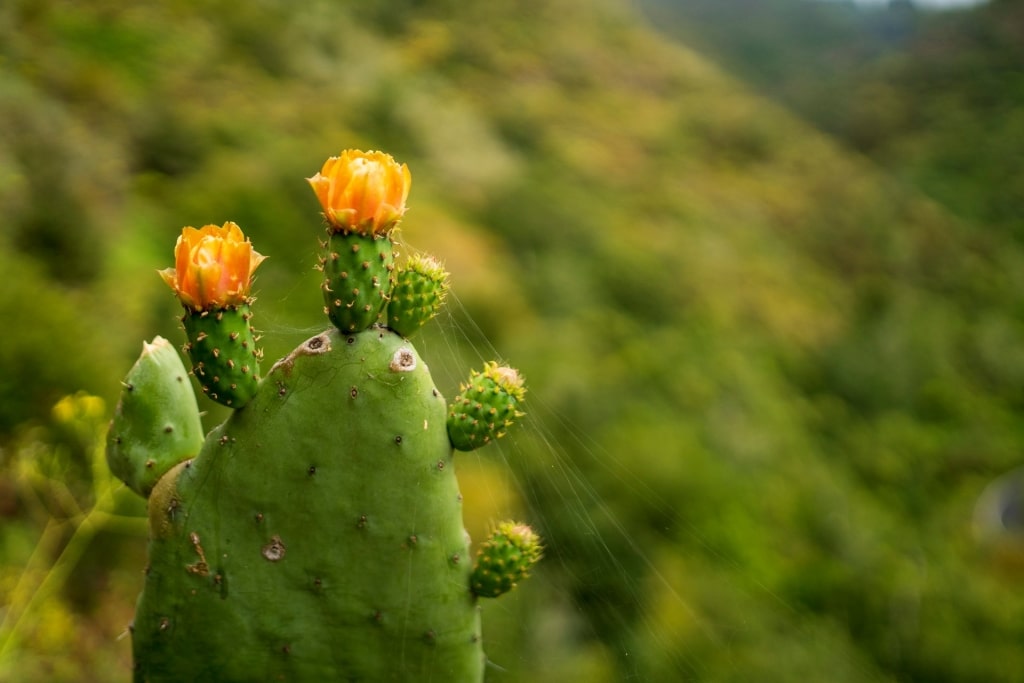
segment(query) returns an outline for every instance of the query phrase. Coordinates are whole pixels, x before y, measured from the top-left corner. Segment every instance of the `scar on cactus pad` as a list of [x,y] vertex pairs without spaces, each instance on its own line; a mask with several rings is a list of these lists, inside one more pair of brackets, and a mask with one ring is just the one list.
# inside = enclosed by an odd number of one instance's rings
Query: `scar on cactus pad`
[[500,437],[519,419],[526,389],[518,372],[493,362],[472,373],[450,405],[442,397],[410,338],[441,309],[449,284],[445,269],[431,257],[398,258],[395,229],[404,216],[412,176],[386,153],[348,150],[329,160],[308,180],[321,204],[327,232],[319,258],[325,312],[333,326],[301,344],[262,376],[257,336],[252,327],[252,276],[263,259],[235,223],[183,229],[175,248],[175,265],[159,273],[182,302],[187,354],[202,392],[233,410],[225,422],[202,438],[198,410],[178,354],[164,339],[153,340],[129,374],[108,436],[107,457],[112,471],[149,502],[149,559],[132,629],[134,681],[483,681],[485,661],[479,602],[511,590],[542,556],[540,539],[525,523],[502,521],[480,545],[473,564],[454,470],[455,452],[477,449]]

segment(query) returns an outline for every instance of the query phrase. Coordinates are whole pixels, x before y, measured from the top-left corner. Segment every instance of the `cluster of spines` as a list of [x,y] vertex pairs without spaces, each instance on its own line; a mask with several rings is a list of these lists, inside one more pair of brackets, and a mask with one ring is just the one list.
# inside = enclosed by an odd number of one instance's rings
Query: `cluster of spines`
[[393,241],[386,235],[365,235],[355,231],[331,232],[327,241],[322,244],[324,251],[320,258],[318,268],[324,272],[322,291],[325,305],[324,311],[336,327],[344,333],[358,332],[380,322],[392,289],[395,254]]
[[543,550],[539,537],[528,525],[508,520],[497,525],[478,550],[470,582],[471,589],[475,596],[492,598],[497,597],[511,590],[521,581],[529,576],[530,569],[542,558]]
[[182,319],[188,341],[184,348],[192,363],[193,373],[205,394],[215,401],[232,408],[243,407],[255,393],[260,380],[260,363],[263,351],[257,345],[258,337],[251,324],[250,303],[217,309],[198,311],[187,309]]
[[469,382],[460,386],[460,394],[451,402],[447,422],[448,434],[453,447],[458,450],[469,451],[483,446],[503,436],[516,419],[525,415],[518,408],[524,399],[525,389],[523,381],[517,370],[492,362],[486,364],[482,372],[472,372]]

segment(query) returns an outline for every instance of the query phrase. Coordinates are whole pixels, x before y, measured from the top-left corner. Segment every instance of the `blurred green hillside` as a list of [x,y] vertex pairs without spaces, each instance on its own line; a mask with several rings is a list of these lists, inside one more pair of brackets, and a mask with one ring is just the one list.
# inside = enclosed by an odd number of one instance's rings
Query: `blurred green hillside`
[[[1009,515],[976,525],[976,502],[990,483],[1024,461],[1024,317],[1020,233],[982,212],[961,211],[930,189],[769,99],[692,46],[655,30],[632,4],[615,0],[372,3],[192,0],[141,3],[8,0],[0,9],[0,227],[0,313],[6,322],[0,355],[0,681],[124,681],[130,677],[128,625],[145,561],[145,536],[136,527],[99,529],[61,589],[24,609],[95,497],[94,436],[106,419],[88,410],[50,412],[61,397],[81,390],[105,399],[107,415],[143,340],[160,334],[179,343],[176,301],[159,278],[182,226],[237,221],[269,260],[259,269],[256,319],[270,360],[324,327],[314,262],[321,227],[315,198],[303,179],[344,147],[384,149],[411,166],[414,182],[403,234],[408,249],[434,252],[448,263],[456,298],[418,343],[443,393],[452,396],[465,367],[496,354],[521,368],[531,386],[526,427],[493,452],[465,456],[459,466],[471,532],[478,539],[488,520],[515,514],[534,524],[548,545],[538,576],[484,612],[490,681],[1020,681],[1024,676],[1024,552]],[[928,92],[948,123],[912,138],[921,168],[978,123],[965,99]],[[989,129],[988,160],[1020,159],[1021,128]],[[999,182],[964,154],[961,191],[1000,195]],[[913,78],[880,81],[904,102],[917,102]],[[141,515],[141,503],[117,498],[120,515]],[[982,92],[996,104],[1007,94],[996,80]],[[206,402],[211,426],[225,414]],[[925,69],[925,54],[900,57]]]

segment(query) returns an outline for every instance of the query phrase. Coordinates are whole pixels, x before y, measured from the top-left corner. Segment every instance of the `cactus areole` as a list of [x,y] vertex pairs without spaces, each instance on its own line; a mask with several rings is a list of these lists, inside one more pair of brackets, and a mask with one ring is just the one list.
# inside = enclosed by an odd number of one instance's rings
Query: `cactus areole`
[[[261,377],[256,350],[246,351],[247,378],[257,378],[243,390],[205,392],[234,410],[203,442],[162,437],[167,425],[197,424],[195,402],[180,401],[181,363],[145,363],[145,382],[140,382],[138,364],[126,385],[107,445],[113,471],[148,499],[150,527],[149,561],[132,628],[135,682],[200,682],[445,681],[471,683],[483,681],[485,661],[479,602],[512,588],[541,556],[540,541],[525,525],[505,521],[480,547],[475,564],[462,519],[461,498],[455,474],[455,451],[479,447],[502,435],[516,416],[525,391],[517,373],[490,364],[470,377],[500,377],[469,410],[450,410],[409,337],[422,323],[385,328],[387,297],[381,315],[328,316],[336,326],[305,341]],[[218,309],[204,311],[202,327],[184,322],[194,371],[201,387],[229,383],[239,358],[207,340],[243,338],[249,327],[217,329]],[[324,168],[390,160],[386,154],[347,151]],[[350,290],[381,283],[381,274],[355,269],[344,278]],[[364,243],[367,235],[329,230],[332,248]],[[393,183],[409,174],[392,170],[362,175]],[[436,276],[438,291],[422,295],[442,299],[448,279]],[[345,209],[333,194],[328,221]],[[403,200],[408,187],[384,189]],[[328,267],[326,276],[333,281],[342,271]],[[194,351],[201,342],[207,350],[199,361]],[[233,315],[223,315],[224,325],[237,325]],[[514,546],[507,541],[508,529],[516,529]],[[489,410],[497,405],[497,424]]]

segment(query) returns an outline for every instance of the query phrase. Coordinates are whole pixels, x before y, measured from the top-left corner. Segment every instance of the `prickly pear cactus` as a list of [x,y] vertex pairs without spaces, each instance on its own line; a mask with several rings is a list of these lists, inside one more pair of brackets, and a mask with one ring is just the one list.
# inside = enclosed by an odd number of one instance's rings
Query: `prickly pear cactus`
[[202,390],[235,411],[201,443],[162,435],[167,424],[196,425],[195,401],[175,400],[182,369],[161,355],[162,363],[141,360],[129,377],[107,444],[112,470],[149,500],[151,535],[145,583],[132,628],[135,682],[180,681],[483,681],[484,659],[478,601],[509,591],[541,556],[540,540],[525,524],[502,522],[473,558],[463,523],[454,452],[479,447],[502,435],[520,414],[524,386],[516,371],[492,363],[473,375],[449,408],[409,337],[438,311],[449,283],[439,263],[417,258],[397,267],[393,229],[403,216],[411,176],[386,154],[345,151],[309,180],[321,203],[329,232],[321,259],[325,310],[334,327],[307,340],[261,377],[248,297],[252,273],[262,260],[234,224],[184,230],[176,248],[176,267],[160,273],[183,302],[187,352]]

